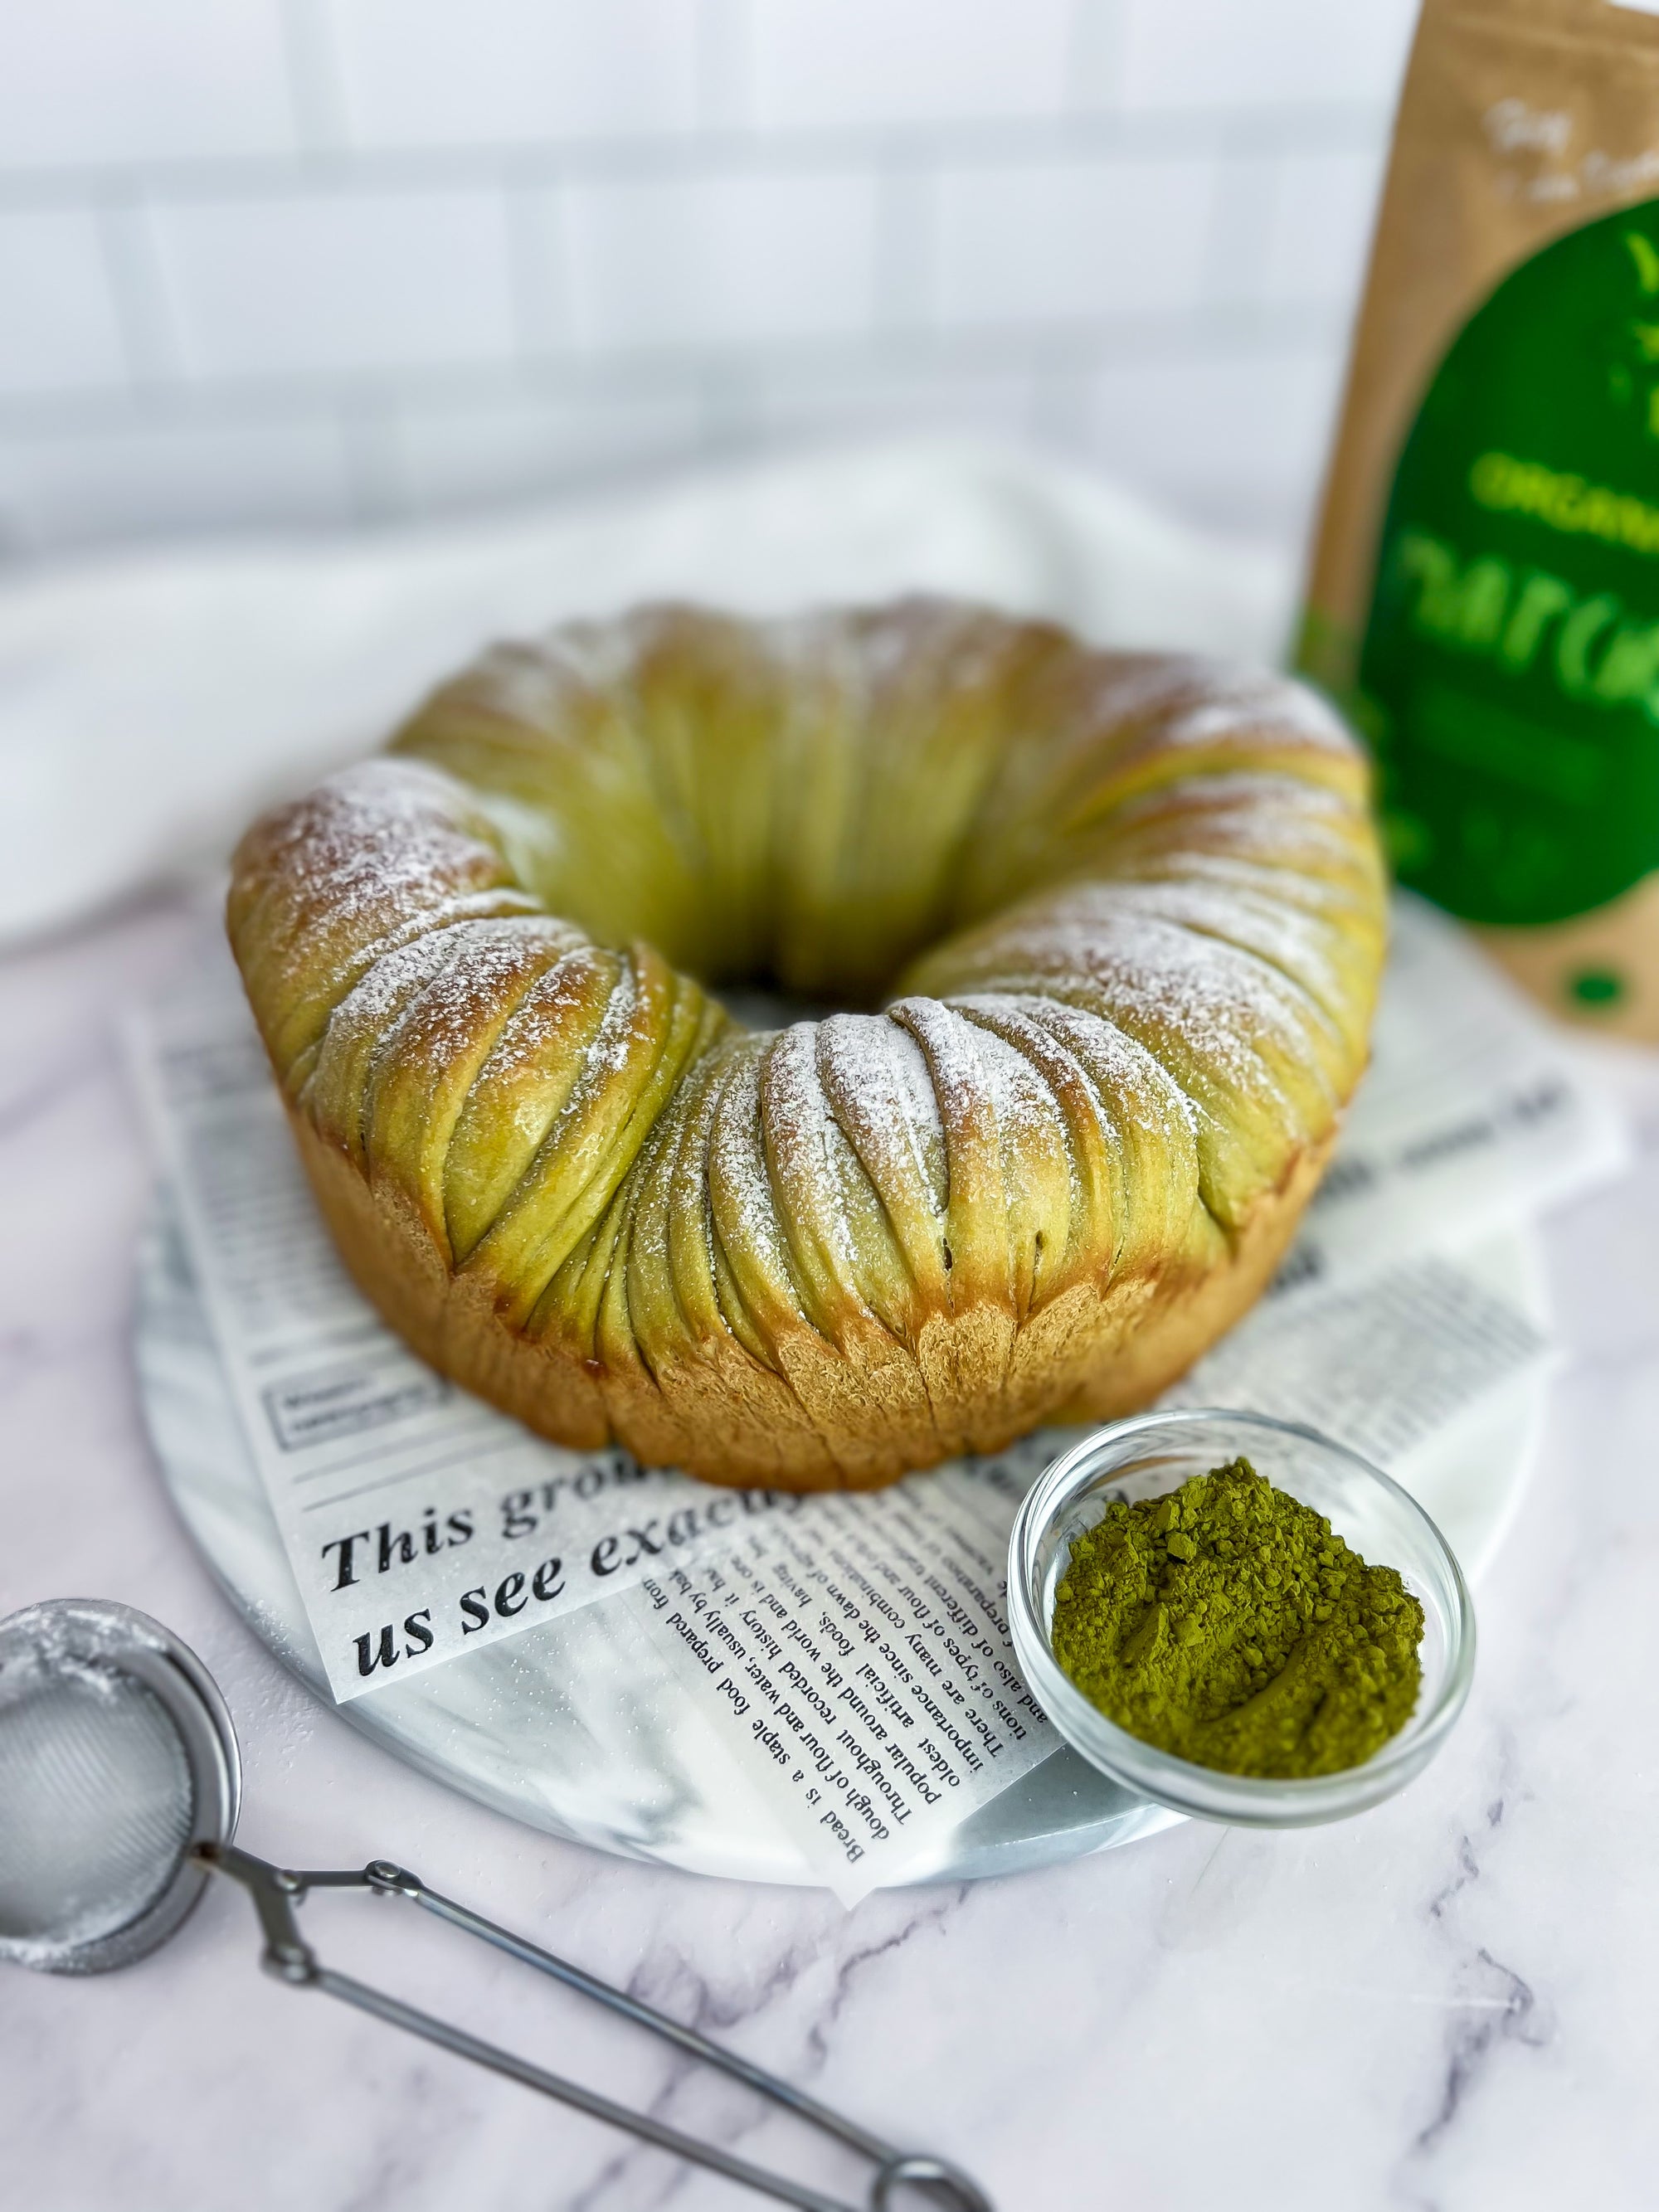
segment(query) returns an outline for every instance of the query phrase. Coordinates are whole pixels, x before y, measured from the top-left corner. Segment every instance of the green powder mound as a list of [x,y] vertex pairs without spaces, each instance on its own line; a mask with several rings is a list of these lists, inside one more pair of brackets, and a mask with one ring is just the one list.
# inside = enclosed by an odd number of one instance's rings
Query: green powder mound
[[1301,1778],[1347,1769],[1367,1759],[1408,1721],[1419,1697],[1424,1612],[1393,1568],[1367,1565],[1312,1509],[1273,1487],[1242,1457],[1162,1497],[1109,1504],[1102,1522],[1073,1540],[1069,1565],[1056,1593],[1052,1635],[1056,1659],[1079,1690],[1122,1729],[1185,1759],[1232,1773]]

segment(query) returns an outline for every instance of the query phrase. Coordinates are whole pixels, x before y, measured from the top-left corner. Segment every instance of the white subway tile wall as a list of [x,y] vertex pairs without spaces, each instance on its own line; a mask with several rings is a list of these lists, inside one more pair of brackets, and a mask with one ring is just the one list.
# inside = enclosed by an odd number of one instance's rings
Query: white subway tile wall
[[24,1],[0,10],[0,165],[15,174],[70,166],[174,165],[216,159],[292,155],[300,146],[279,0],[88,0]]
[[1322,0],[1132,0],[1125,13],[1121,53],[1121,98],[1129,108],[1153,112],[1231,107],[1273,109],[1292,104],[1366,100],[1397,71],[1415,9],[1356,0],[1338,9]]
[[583,399],[505,392],[489,397],[400,402],[389,416],[389,507],[427,518],[465,504],[507,503],[556,493],[573,479],[679,462],[699,447],[705,425],[701,393],[684,386],[628,393],[599,393]]
[[50,389],[70,392],[122,388],[126,380],[127,356],[107,270],[100,222],[94,214],[85,210],[47,209],[0,212],[0,301],[3,301],[3,343],[0,343],[0,395],[23,394]]
[[1121,321],[1196,311],[1202,307],[1208,237],[1218,193],[1215,158],[1196,154],[1183,157],[1061,156],[950,167],[938,180],[932,305],[939,327],[1043,334],[1065,327],[1086,329],[1103,317]]
[[191,386],[337,379],[491,365],[510,357],[515,341],[511,254],[498,194],[480,187],[336,190],[302,187],[276,195],[266,191],[150,208],[164,313],[176,335],[179,372]]
[[745,167],[721,173],[599,179],[553,190],[562,222],[574,344],[590,360],[690,351],[716,356],[830,338],[855,343],[872,328],[878,196],[874,178],[843,169],[775,172]]
[[328,20],[322,46],[331,60],[345,143],[366,148],[467,147],[637,138],[692,132],[698,124],[699,10],[696,0],[319,0]]
[[18,558],[142,534],[422,518],[793,441],[960,427],[1042,442],[1109,469],[1201,522],[1291,539],[1304,528],[1327,436],[1414,3],[1408,0],[113,0],[0,9],[0,552]]
[[757,0],[746,13],[749,33],[749,86],[754,120],[766,129],[790,131],[978,121],[988,115],[1052,119],[1071,105],[1072,52],[1077,11],[1071,0]]

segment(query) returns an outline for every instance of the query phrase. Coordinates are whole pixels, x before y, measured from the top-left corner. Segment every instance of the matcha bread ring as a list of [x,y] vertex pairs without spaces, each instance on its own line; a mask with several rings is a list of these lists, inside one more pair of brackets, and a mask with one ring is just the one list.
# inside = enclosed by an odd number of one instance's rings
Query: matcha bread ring
[[[1092,652],[1054,626],[919,599],[763,623],[664,605],[496,649],[433,696],[381,755],[262,819],[235,854],[228,931],[309,1176],[348,1267],[386,1319],[438,1368],[562,1444],[627,1448],[714,1481],[812,1488],[876,1485],[962,1451],[994,1449],[1042,1419],[1111,1415],[1142,1402],[1182,1371],[1261,1291],[1319,1176],[1361,1069],[1385,942],[1384,885],[1361,754],[1331,712],[1292,682],[1174,657]],[[755,979],[849,1010],[763,1034],[739,1027],[709,992],[724,979]]]

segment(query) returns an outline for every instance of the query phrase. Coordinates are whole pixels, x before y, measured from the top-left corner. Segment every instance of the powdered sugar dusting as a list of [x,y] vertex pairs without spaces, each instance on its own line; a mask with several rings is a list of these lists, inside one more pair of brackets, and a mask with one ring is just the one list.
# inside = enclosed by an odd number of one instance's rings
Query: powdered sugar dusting
[[709,1146],[710,1216],[722,1252],[752,1306],[763,1310],[782,1290],[798,1316],[801,1308],[787,1246],[778,1224],[778,1206],[761,1137],[761,1073],[769,1040],[746,1036],[727,1046],[735,1066],[720,1097]]
[[[409,754],[351,769],[252,835],[240,863],[232,913],[262,1018],[329,1024],[342,1082],[360,1081],[373,1054],[404,1051],[463,1097],[452,1150],[467,1209],[538,1206],[540,1186],[614,1190],[634,1310],[668,1311],[689,1177],[701,1177],[714,1296],[740,1304],[747,1340],[803,1318],[831,1340],[848,1305],[902,1281],[887,1237],[932,1298],[952,1262],[943,1224],[966,1206],[978,1254],[994,1253],[1002,1227],[1014,1282],[1035,1283],[1042,1240],[1096,1239],[1107,1266],[1120,1225],[1083,1217],[1071,1135],[1086,1100],[1114,1156],[1159,1162],[1249,1158],[1241,1174],[1303,1142],[1350,1083],[1378,890],[1359,802],[1325,756],[1352,748],[1340,721],[1311,693],[1273,678],[1170,656],[1085,653],[1052,631],[940,600],[747,624],[669,605],[502,647],[428,703],[406,738],[428,757],[465,763],[481,788]],[[651,951],[609,950],[545,913],[525,884],[546,854],[598,837],[616,807],[616,914],[627,913],[641,812],[714,771],[723,710],[753,746],[758,713],[775,714],[781,766],[746,792],[741,863],[764,880],[738,883],[731,843],[689,813],[675,824],[687,886],[640,885],[685,944],[722,942],[716,902],[741,896],[757,915],[797,864],[812,886],[804,910],[830,976],[842,933],[850,968],[920,909],[880,877],[915,805],[912,885],[957,877],[1054,884],[951,939],[915,967],[927,994],[754,1037],[697,1030],[699,1061],[681,1066],[696,1004]],[[568,820],[536,802],[538,747],[603,756]],[[655,1135],[638,1126],[660,1079]],[[962,774],[949,732],[968,732]]]
[[818,1032],[818,1056],[826,1096],[890,1212],[914,1194],[937,1212],[945,1202],[944,1131],[927,1061],[913,1036],[890,1017],[841,1014],[824,1021]]
[[1358,751],[1352,734],[1328,703],[1317,694],[1299,683],[1255,671],[1224,667],[1206,670],[1205,695],[1164,725],[1158,735],[1170,745],[1202,748],[1223,742],[1254,739],[1258,749],[1272,752],[1288,737],[1332,753],[1352,756]]
[[1121,1024],[1140,1030],[1167,1037],[1240,1083],[1252,1084],[1259,1069],[1252,1040],[1267,1036],[1289,1054],[1303,1058],[1308,1050],[1298,1006],[1285,978],[1230,944],[1191,932],[1134,906],[1116,885],[1087,883],[1017,911],[940,961],[943,987],[1031,992],[1089,1002]]
[[1313,1001],[1307,1012],[1323,1024],[1329,1021],[1325,1008],[1343,1002],[1342,978],[1330,955],[1334,932],[1328,920],[1287,903],[1274,902],[1195,878],[1114,885],[1113,901],[1124,913],[1141,913],[1215,939],[1271,964],[1297,989]]

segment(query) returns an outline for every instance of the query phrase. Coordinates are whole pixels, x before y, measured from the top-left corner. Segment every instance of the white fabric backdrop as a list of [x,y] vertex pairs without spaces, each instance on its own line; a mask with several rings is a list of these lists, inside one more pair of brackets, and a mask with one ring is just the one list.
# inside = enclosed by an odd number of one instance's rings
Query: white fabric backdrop
[[920,589],[959,593],[1064,621],[1096,641],[1273,658],[1286,633],[1292,579],[1281,562],[1174,523],[1110,483],[1011,450],[931,442],[890,446],[712,475],[663,491],[469,525],[376,536],[155,550],[17,581],[0,598],[0,941],[38,933],[189,866],[216,861],[258,807],[374,744],[433,682],[495,636],[530,631],[572,613],[606,613],[647,596],[686,596],[756,612]]

